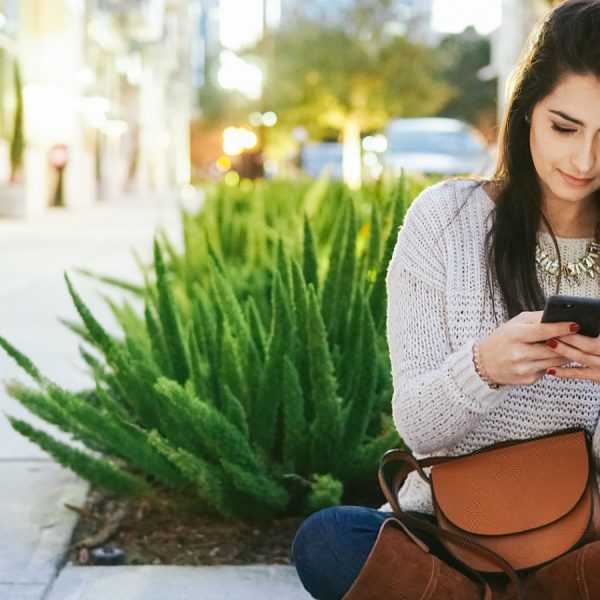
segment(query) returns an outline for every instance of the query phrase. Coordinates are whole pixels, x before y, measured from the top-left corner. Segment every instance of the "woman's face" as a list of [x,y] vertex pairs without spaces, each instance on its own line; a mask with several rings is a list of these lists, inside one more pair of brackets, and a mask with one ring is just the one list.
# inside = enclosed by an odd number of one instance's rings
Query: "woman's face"
[[531,116],[530,139],[530,147],[534,165],[540,181],[544,202],[575,203],[588,199],[593,192],[600,188],[600,80],[592,75],[567,74],[560,79],[558,84],[551,93],[535,105]]

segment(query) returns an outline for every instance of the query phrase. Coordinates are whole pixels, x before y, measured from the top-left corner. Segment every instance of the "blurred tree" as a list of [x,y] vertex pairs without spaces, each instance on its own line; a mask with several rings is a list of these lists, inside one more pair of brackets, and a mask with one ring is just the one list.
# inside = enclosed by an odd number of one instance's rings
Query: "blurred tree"
[[19,65],[15,62],[13,71],[15,95],[15,104],[14,123],[10,148],[10,179],[13,183],[16,180],[18,171],[22,166],[25,143],[24,139],[23,118],[23,93]]
[[306,19],[293,20],[284,28],[268,32],[258,44],[244,53],[244,60],[261,61],[264,78],[262,99],[251,102],[240,93],[221,89],[217,81],[216,63],[208,68],[207,82],[200,93],[200,104],[204,118],[219,123],[227,119],[241,124],[252,111],[275,111],[278,116],[278,128],[286,131],[301,125],[307,129],[312,139],[339,138],[344,144],[344,179],[355,188],[360,184],[360,134],[383,127],[390,117],[423,116],[435,114],[452,98],[452,88],[441,79],[435,50],[389,32],[386,25],[397,20],[398,5],[391,0],[351,0],[340,6],[339,25]]
[[358,37],[364,41],[381,39],[382,35],[385,31],[386,24],[395,20],[397,9],[397,3],[391,0],[354,0],[341,9],[341,21],[344,25],[345,30],[351,35]]
[[444,116],[458,118],[471,123],[481,128],[484,122],[495,122],[496,106],[497,82],[496,78],[484,81],[479,78],[478,73],[484,67],[490,64],[490,58],[491,48],[489,39],[479,35],[473,27],[469,27],[460,34],[449,35],[442,40],[436,49],[437,60],[440,67],[440,74],[444,81],[454,89],[453,97],[442,109],[438,114]]
[[265,63],[265,77],[263,97],[268,109],[276,112],[282,125],[301,125],[307,128],[313,138],[320,139],[332,131],[338,132],[344,144],[344,171],[346,181],[355,186],[360,183],[360,134],[383,126],[390,117],[431,115],[439,111],[451,97],[451,89],[436,76],[439,70],[433,50],[415,44],[403,37],[394,37],[377,44],[366,44],[364,40],[342,28],[326,29],[315,23],[304,22],[272,33],[259,44],[258,51]]

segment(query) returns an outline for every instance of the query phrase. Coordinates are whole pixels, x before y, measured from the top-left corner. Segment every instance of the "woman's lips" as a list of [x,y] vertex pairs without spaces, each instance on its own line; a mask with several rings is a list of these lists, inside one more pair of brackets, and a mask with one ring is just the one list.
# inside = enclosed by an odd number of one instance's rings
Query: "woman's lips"
[[577,187],[582,187],[588,185],[594,178],[589,178],[583,179],[574,177],[563,172],[559,170],[559,172],[562,176],[565,181],[570,185]]

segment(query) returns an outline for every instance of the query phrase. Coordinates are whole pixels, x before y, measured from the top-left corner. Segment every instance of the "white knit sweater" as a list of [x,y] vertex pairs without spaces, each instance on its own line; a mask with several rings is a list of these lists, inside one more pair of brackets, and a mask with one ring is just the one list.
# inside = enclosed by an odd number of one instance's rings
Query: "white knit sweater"
[[[406,215],[387,274],[388,302],[387,327],[394,388],[393,413],[395,424],[404,441],[417,457],[464,454],[501,441],[529,438],[569,427],[583,427],[593,434],[594,453],[600,456],[600,433],[597,428],[600,406],[600,384],[578,380],[563,380],[547,375],[533,386],[506,386],[498,390],[490,389],[475,372],[472,357],[472,345],[497,327],[486,287],[484,239],[489,227],[489,214],[494,205],[484,190],[472,181],[455,180],[431,186],[415,200]],[[429,486],[413,472],[400,492],[400,502],[404,509],[432,513],[433,509]],[[589,239],[557,238],[563,262],[576,261],[585,254]],[[587,277],[578,287],[561,287],[560,293],[585,296],[600,296],[599,281]],[[508,319],[495,286],[496,312],[501,323]],[[540,242],[551,249],[549,234],[540,233]],[[542,285],[547,296],[554,292],[543,278]]]

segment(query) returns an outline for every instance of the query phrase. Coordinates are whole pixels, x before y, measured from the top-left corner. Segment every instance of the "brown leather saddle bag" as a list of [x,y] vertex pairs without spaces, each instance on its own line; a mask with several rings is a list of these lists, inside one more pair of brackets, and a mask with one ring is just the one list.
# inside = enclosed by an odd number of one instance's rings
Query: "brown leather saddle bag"
[[[588,542],[600,539],[600,501],[590,445],[585,430],[571,429],[532,439],[497,444],[467,455],[456,457],[434,457],[418,460],[409,453],[392,449],[381,458],[379,473],[381,487],[397,518],[409,528],[426,531],[437,537],[454,556],[469,569],[479,573],[506,573],[517,589],[520,583],[516,572],[538,567]],[[398,503],[398,492],[411,471],[416,471],[431,487],[437,526],[404,513]],[[397,469],[390,481],[386,473],[393,463]],[[431,467],[430,476],[423,470]]]

